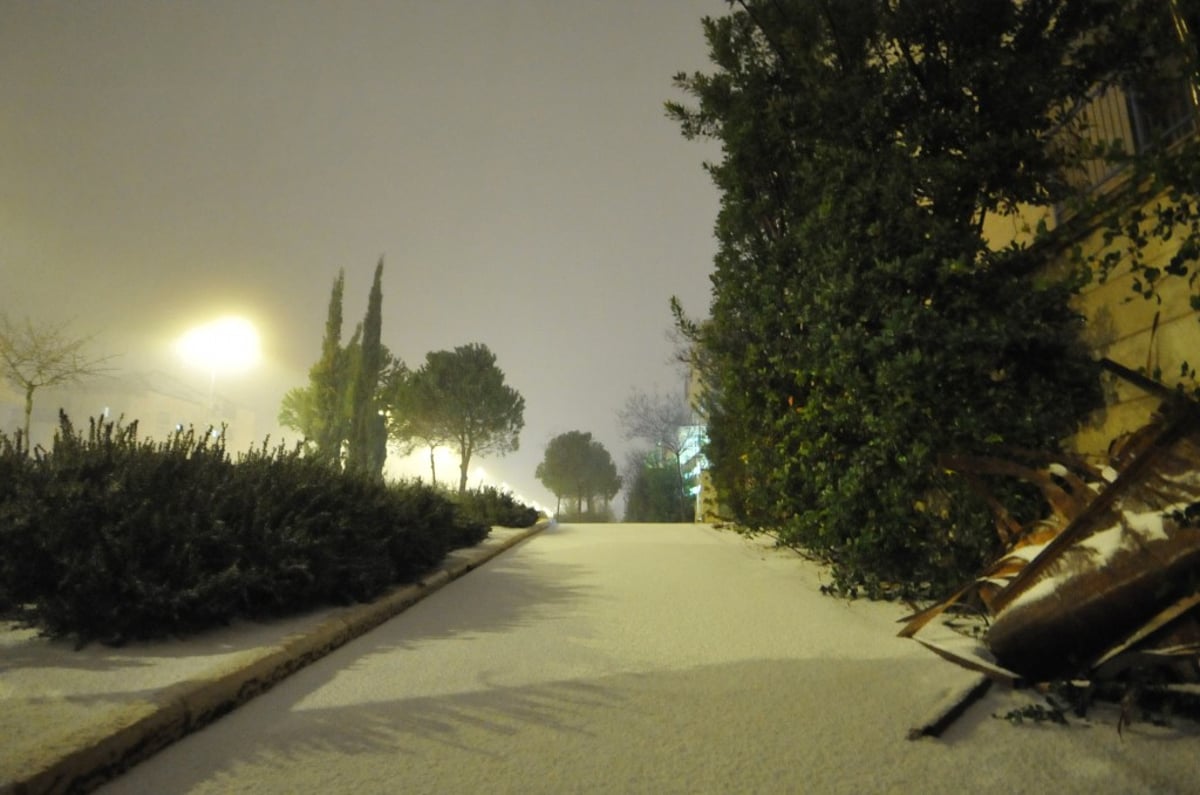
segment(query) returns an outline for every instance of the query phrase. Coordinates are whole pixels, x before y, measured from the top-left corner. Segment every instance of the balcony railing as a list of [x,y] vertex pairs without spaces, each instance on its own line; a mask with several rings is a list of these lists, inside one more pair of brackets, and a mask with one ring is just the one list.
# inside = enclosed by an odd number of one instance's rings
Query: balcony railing
[[[1128,91],[1118,86],[1111,86],[1094,96],[1089,103],[1082,107],[1068,127],[1088,145],[1101,149],[1115,150],[1125,155],[1142,154],[1156,147],[1169,147],[1198,133],[1200,126],[1192,87],[1188,82],[1161,83],[1151,88]],[[1083,160],[1069,176],[1069,180],[1082,196],[1105,192],[1119,183],[1128,167],[1119,160],[1098,157]],[[1062,204],[1055,207],[1055,214],[1060,223],[1070,215],[1070,210]]]

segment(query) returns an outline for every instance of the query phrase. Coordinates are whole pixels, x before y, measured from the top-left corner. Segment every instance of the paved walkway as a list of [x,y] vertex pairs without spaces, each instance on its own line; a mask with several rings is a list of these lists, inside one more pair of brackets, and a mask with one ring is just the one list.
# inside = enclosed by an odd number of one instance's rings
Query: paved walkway
[[173,745],[104,788],[105,793],[349,792],[496,793],[965,792],[1193,792],[1198,734],[1190,724],[1167,729],[1138,723],[1118,738],[1114,712],[1097,711],[1092,723],[1014,725],[992,716],[1028,702],[1024,694],[995,689],[938,739],[906,740],[908,732],[973,681],[971,676],[895,635],[900,606],[840,601],[819,595],[820,569],[797,558],[704,526],[555,525],[304,669],[226,717]]

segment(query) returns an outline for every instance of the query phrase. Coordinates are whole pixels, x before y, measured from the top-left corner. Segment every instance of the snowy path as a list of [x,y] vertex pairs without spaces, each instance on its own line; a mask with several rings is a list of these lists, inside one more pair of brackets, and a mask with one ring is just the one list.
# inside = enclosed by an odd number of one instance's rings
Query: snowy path
[[1001,690],[973,707],[941,740],[906,741],[905,733],[968,677],[911,642],[893,637],[901,607],[823,598],[816,566],[704,526],[566,525],[553,527],[436,593],[386,624],[310,666],[212,726],[174,745],[101,790],[106,793],[552,793],[585,792],[643,793],[1104,792],[1179,792],[1191,790],[1199,736],[1189,724],[1166,730],[1138,723],[1119,740],[1113,720],[1088,726],[1010,725],[991,714],[1011,708],[1016,697]]

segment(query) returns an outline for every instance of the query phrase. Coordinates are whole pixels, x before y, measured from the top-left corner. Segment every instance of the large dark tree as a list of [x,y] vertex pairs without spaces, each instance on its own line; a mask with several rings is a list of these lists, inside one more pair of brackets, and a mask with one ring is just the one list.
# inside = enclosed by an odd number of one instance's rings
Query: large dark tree
[[414,377],[429,389],[436,412],[432,418],[431,429],[436,438],[447,440],[457,448],[460,462],[459,493],[465,493],[470,463],[476,455],[503,455],[518,449],[520,432],[524,425],[524,398],[514,389],[505,383],[505,375],[496,363],[496,357],[483,343],[457,346],[454,350],[430,352]]
[[1080,0],[840,0],[744,0],[728,16],[703,22],[716,71],[676,77],[695,104],[669,104],[685,135],[719,139],[723,158],[708,167],[722,195],[710,320],[699,327],[679,317],[704,354],[710,462],[721,499],[745,528],[778,530],[786,541],[826,554],[843,586],[882,591],[899,582],[911,591],[958,581],[990,553],[994,539],[986,510],[939,466],[939,456],[953,451],[1003,455],[1008,447],[1045,448],[1058,444],[1100,400],[1095,367],[1079,340],[1080,318],[1067,306],[1076,273],[1058,281],[1042,276],[1046,249],[1015,246],[993,252],[982,232],[987,216],[1065,200],[1072,151],[1048,144],[1094,87],[1122,77],[1144,55],[1147,19],[1162,3],[1111,3]]
[[557,435],[547,445],[543,459],[536,469],[536,476],[559,500],[556,513],[560,511],[563,498],[574,501],[574,514],[596,514],[597,499],[606,504],[620,490],[622,482],[609,452],[591,433],[576,430]]
[[350,437],[352,413],[351,388],[355,359],[353,352],[358,346],[357,336],[344,348],[341,343],[343,320],[344,271],[339,270],[331,291],[320,358],[310,369],[308,386],[294,388],[284,395],[279,415],[280,424],[298,431],[304,435],[310,454],[331,464],[341,466],[344,445]]
[[381,342],[382,302],[381,284],[383,265],[382,258],[376,267],[365,316],[361,329],[361,340],[354,372],[351,405],[352,406],[348,466],[372,477],[381,478],[386,456],[387,428],[379,393],[388,359]]
[[340,461],[343,443],[349,435],[349,425],[346,417],[348,401],[347,383],[349,378],[350,362],[341,345],[341,337],[343,325],[344,270],[340,269],[332,287],[320,358],[310,371],[310,380],[317,408],[318,423],[314,438],[319,456],[331,461]]
[[386,455],[387,432],[385,412],[389,386],[404,374],[404,365],[380,342],[382,260],[376,269],[365,318],[344,346],[341,341],[344,272],[339,271],[331,291],[321,357],[310,369],[308,385],[291,389],[284,395],[278,417],[280,424],[298,431],[304,435],[309,454],[338,467],[350,467],[376,478],[381,477]]

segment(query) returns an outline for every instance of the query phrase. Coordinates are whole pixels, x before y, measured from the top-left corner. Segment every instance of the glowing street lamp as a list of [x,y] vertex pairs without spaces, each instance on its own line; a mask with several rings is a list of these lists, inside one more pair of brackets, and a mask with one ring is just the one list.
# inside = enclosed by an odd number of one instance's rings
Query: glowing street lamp
[[177,350],[186,361],[208,371],[210,375],[209,410],[213,408],[216,375],[218,371],[225,373],[242,372],[254,366],[260,359],[260,344],[258,334],[252,323],[243,318],[231,316],[221,318],[190,330],[177,342]]

